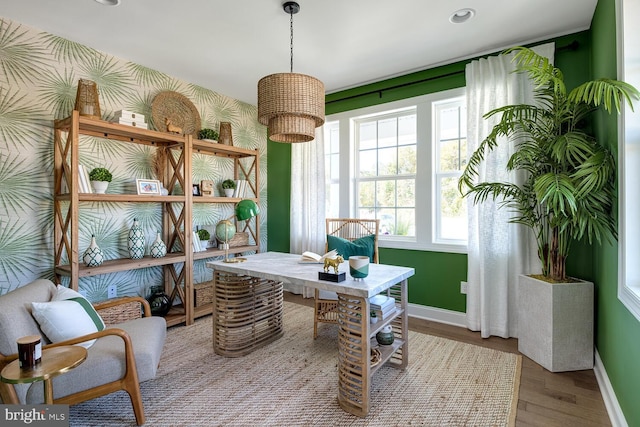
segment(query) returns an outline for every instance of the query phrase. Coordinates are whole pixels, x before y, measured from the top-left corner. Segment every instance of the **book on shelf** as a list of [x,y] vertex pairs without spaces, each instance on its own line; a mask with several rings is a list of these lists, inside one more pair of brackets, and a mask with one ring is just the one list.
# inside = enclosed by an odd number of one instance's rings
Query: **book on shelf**
[[369,299],[369,305],[372,310],[381,310],[383,313],[391,309],[395,309],[395,299],[382,294],[377,294],[379,295],[375,295]]
[[79,192],[84,193],[92,193],[91,185],[86,167],[78,163],[78,176]]
[[396,308],[394,304],[384,311],[379,309],[375,309],[371,308],[370,310],[371,312],[376,314],[376,317],[380,320],[384,320],[388,318],[396,312]]
[[247,181],[245,180],[235,180],[236,186],[233,197],[242,198],[244,198],[246,195]]
[[93,190],[91,185],[91,181],[89,177],[89,172],[87,168],[88,167],[83,166],[83,171],[87,185],[87,193],[93,193]]
[[338,255],[335,249],[323,255],[320,255],[313,252],[307,251],[303,252],[300,262],[303,263],[323,263],[325,258],[333,258]]
[[192,244],[193,252],[198,252],[202,251],[200,244],[199,245],[200,240],[198,235],[196,231],[193,231]]

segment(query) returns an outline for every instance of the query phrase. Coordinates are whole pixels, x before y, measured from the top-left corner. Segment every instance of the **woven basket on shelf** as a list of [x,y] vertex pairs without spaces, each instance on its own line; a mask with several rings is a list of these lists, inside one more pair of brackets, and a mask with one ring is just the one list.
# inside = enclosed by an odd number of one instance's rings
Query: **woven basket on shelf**
[[98,312],[100,316],[106,325],[110,325],[122,323],[126,321],[142,317],[141,306],[140,301],[131,301],[131,302],[119,304],[111,307],[99,309]]
[[194,294],[195,306],[197,307],[208,304],[213,302],[213,280],[194,284]]
[[246,246],[249,244],[249,233],[247,232],[237,232],[229,242],[229,247],[233,247]]

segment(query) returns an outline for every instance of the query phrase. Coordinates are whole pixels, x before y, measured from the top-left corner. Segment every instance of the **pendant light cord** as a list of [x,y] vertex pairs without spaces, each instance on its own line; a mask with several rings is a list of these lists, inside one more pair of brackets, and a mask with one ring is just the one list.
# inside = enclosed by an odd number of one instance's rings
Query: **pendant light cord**
[[293,9],[291,9],[290,16],[290,71],[292,74],[293,70]]

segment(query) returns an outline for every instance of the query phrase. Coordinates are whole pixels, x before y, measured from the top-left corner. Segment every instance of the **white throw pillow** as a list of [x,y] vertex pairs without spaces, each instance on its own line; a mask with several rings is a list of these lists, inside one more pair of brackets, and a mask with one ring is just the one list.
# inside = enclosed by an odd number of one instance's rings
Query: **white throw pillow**
[[[49,340],[54,343],[100,331],[105,328],[104,323],[89,301],[80,294],[68,288],[58,285],[56,293],[50,302],[42,303],[32,302],[32,314]],[[86,348],[90,347],[96,340],[92,340],[78,344]]]

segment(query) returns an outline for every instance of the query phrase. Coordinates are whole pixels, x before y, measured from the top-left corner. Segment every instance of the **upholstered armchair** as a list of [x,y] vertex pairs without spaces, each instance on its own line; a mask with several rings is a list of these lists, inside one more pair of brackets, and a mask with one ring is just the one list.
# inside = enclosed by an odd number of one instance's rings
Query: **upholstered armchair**
[[[43,331],[43,325],[33,317],[38,303],[52,303],[61,290],[48,280],[40,279],[23,286],[0,297],[0,369],[17,358],[17,338],[29,335],[38,335],[42,337],[43,348],[65,345],[82,345],[87,347],[88,357],[82,364],[52,380],[54,404],[75,404],[123,389],[129,394],[138,426],[144,424],[145,418],[139,383],[155,377],[166,335],[166,323],[163,317],[151,317],[148,302],[141,297],[126,297],[94,305],[96,311],[106,313],[100,320],[104,325],[95,332],[53,343]],[[41,404],[44,400],[43,384],[39,383],[10,385],[0,382],[0,396],[4,404]],[[127,311],[137,314],[136,318],[109,325],[109,318],[120,318],[115,314],[127,312],[118,308],[136,303],[136,309]]]

